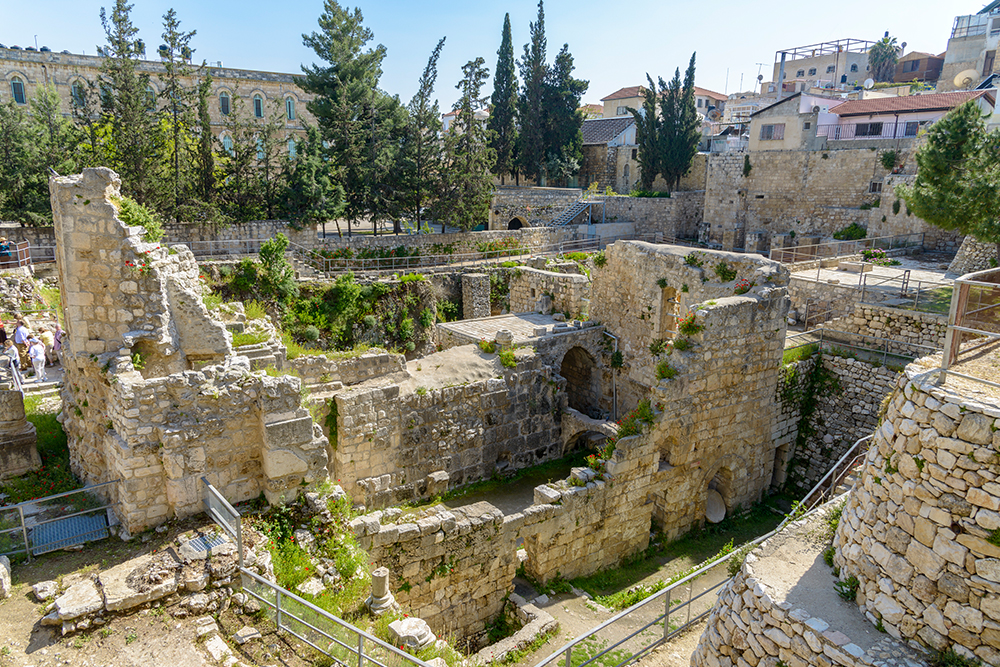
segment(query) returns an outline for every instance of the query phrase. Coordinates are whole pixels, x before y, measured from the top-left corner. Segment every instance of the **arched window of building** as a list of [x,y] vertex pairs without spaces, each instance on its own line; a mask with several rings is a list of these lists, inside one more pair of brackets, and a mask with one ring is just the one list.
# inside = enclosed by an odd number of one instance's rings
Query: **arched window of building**
[[263,161],[265,157],[264,142],[259,136],[256,140],[257,152],[256,157],[258,161]]
[[73,105],[79,107],[83,106],[85,99],[85,90],[82,82],[78,80],[71,85],[71,97]]
[[295,158],[297,149],[296,142],[294,138],[289,138],[287,144],[288,150],[288,154],[289,158]]
[[147,110],[150,111],[155,111],[156,107],[156,93],[152,86],[146,86]]
[[219,95],[219,101],[220,113],[225,116],[229,115],[231,110],[231,101],[229,93],[223,90]]
[[856,64],[852,64],[850,68],[850,71],[853,72],[857,72],[858,70],[858,65]]
[[264,108],[263,99],[261,95],[257,94],[253,98],[254,115],[258,118],[264,118]]
[[222,139],[222,144],[224,149],[227,154],[231,156],[234,154],[232,138],[228,135],[224,135]]
[[296,119],[295,106],[295,100],[289,96],[286,100],[286,117],[288,121],[293,121]]
[[805,70],[803,69],[799,69],[801,70],[797,70],[796,75],[797,78],[800,78],[804,76],[805,74]]
[[14,77],[11,81],[11,89],[13,98],[16,104],[21,105],[26,105],[27,103],[24,82],[18,77]]
[[817,68],[810,68],[808,73],[809,73],[810,76],[812,76],[816,75],[817,70],[815,69]]

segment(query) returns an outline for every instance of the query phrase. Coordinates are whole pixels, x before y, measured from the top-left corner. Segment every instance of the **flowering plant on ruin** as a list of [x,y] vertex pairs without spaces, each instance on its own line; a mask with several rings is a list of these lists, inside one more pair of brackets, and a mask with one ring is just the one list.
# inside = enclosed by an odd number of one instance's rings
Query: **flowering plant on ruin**
[[750,281],[745,278],[741,278],[735,283],[734,288],[734,295],[741,295],[747,293],[751,288],[755,286],[755,282]]
[[[137,275],[143,277],[149,274],[152,268],[148,257],[152,251],[148,250],[142,253],[135,261],[127,260],[125,263],[126,268],[128,268],[133,275]],[[156,249],[161,248],[158,245]]]

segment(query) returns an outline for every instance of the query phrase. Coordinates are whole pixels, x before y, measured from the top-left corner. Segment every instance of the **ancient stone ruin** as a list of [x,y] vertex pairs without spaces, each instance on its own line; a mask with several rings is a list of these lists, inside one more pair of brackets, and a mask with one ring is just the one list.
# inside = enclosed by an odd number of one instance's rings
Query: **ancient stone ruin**
[[197,264],[184,246],[168,248],[143,241],[143,228],[126,226],[118,217],[119,180],[112,170],[97,167],[75,176],[53,177],[50,182],[66,328],[63,358],[65,372],[63,424],[69,438],[73,472],[87,484],[121,480],[114,488],[121,522],[132,533],[174,517],[202,511],[203,476],[234,502],[264,494],[272,501],[297,495],[299,485],[328,478],[327,442],[300,401],[300,380],[290,376],[274,377],[252,372],[247,358],[232,355],[231,336],[222,323],[212,318],[203,304]]

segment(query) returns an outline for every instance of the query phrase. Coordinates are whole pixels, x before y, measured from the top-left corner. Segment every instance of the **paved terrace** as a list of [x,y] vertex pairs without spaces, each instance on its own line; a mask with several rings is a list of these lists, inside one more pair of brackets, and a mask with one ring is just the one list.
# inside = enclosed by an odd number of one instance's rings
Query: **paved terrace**
[[438,324],[438,330],[450,333],[457,339],[469,343],[476,343],[483,339],[491,341],[495,339],[497,331],[504,329],[513,332],[513,344],[518,345],[530,344],[545,336],[575,332],[594,326],[593,322],[566,322],[555,319],[552,315],[544,315],[536,313],[518,313],[442,324]]

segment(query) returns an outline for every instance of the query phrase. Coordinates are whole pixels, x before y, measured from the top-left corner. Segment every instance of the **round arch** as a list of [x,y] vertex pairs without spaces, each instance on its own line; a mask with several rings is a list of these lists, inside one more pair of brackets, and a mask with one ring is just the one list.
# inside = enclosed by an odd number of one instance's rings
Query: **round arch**
[[508,230],[515,230],[523,228],[528,227],[527,223],[523,218],[519,216],[515,216],[508,222],[507,227]]

